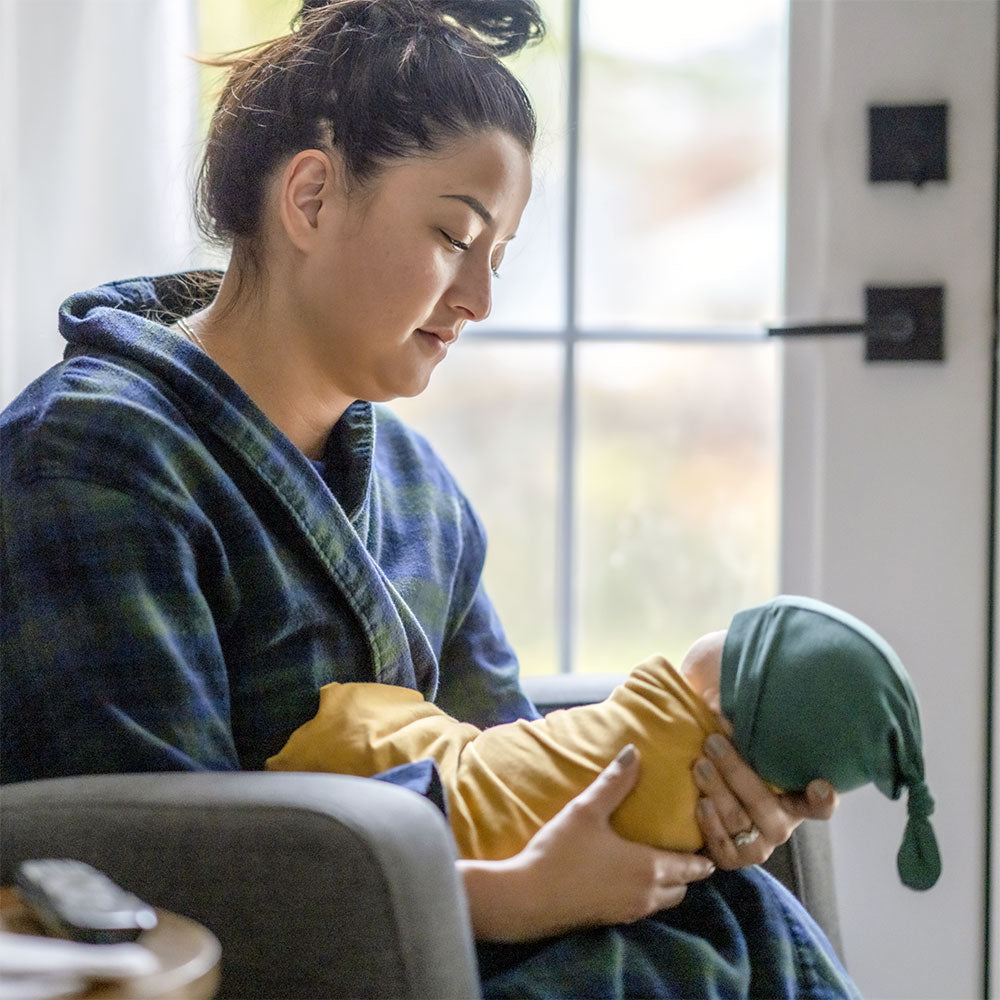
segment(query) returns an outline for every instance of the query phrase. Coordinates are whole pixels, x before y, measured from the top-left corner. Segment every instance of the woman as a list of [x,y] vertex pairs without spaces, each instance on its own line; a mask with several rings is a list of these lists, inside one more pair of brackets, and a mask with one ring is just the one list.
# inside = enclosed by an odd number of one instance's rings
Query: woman
[[[67,359],[30,386],[3,414],[3,780],[106,771],[259,768],[316,709],[318,689],[329,681],[373,680],[413,687],[457,717],[484,726],[536,714],[517,684],[517,663],[480,582],[486,542],[478,518],[429,446],[374,402],[420,392],[466,324],[490,313],[492,279],[528,199],[535,119],[525,92],[498,60],[543,32],[532,0],[343,0],[308,4],[292,34],[232,60],[232,75],[213,120],[201,177],[199,214],[209,236],[233,244],[228,271],[119,282],[70,297],[60,311]],[[711,858],[662,852],[619,839],[607,819],[637,779],[639,761],[630,749],[514,857],[504,862],[461,862],[489,996],[727,995],[852,996],[854,991],[814,925],[782,890],[754,868],[806,816],[829,816],[836,803],[832,790],[817,783],[802,797],[774,797],[723,740],[698,764],[699,818]]]

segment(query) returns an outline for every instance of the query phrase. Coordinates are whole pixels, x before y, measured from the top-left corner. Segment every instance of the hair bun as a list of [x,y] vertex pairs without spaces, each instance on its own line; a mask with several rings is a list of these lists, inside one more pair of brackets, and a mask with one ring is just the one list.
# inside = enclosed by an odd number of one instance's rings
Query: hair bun
[[446,29],[456,30],[496,57],[511,55],[530,43],[541,39],[546,29],[536,0],[303,0],[297,19],[301,23],[302,19],[327,8],[332,16],[335,10],[343,21],[364,24],[373,30],[388,24],[415,26],[430,23]]
[[515,53],[528,44],[542,39],[545,29],[541,14],[535,0],[429,0],[426,5],[436,10],[443,16],[475,34],[480,41],[497,56],[505,56]]

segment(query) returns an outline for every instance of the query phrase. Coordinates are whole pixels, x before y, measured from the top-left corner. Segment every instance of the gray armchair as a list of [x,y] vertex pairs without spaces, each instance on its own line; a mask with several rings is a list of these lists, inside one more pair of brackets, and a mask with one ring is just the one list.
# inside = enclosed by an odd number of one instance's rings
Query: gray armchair
[[[0,881],[8,885],[18,862],[28,857],[71,856],[94,864],[153,904],[189,916],[211,929],[222,943],[222,998],[429,998],[474,1000],[480,992],[464,893],[454,867],[454,849],[446,823],[435,808],[417,794],[390,784],[336,775],[272,773],[179,773],[175,774],[89,776],[26,782],[0,788]],[[803,900],[839,950],[827,830],[818,824],[799,831],[768,865]],[[606,679],[565,679],[528,686],[542,709],[605,696]]]
[[478,996],[478,980],[464,894],[454,866],[454,850],[445,821],[436,808],[417,794],[386,783],[336,775],[229,772],[91,776],[34,781],[5,786],[0,792],[0,880],[9,885],[17,862],[28,857],[71,856],[89,862],[154,905],[189,916],[212,930],[222,944],[222,998],[389,998],[466,1000]]

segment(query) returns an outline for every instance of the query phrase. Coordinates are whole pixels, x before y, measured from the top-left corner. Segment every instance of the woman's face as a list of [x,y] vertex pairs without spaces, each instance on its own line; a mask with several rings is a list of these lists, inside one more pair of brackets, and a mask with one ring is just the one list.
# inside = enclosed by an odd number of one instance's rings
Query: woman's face
[[492,280],[527,203],[531,186],[530,158],[521,145],[505,133],[491,132],[460,140],[436,155],[411,158],[391,165],[360,193],[327,192],[319,210],[316,248],[304,257],[294,277],[293,308],[308,363],[338,391],[352,399],[383,400],[420,393],[466,323],[484,319],[491,311]]

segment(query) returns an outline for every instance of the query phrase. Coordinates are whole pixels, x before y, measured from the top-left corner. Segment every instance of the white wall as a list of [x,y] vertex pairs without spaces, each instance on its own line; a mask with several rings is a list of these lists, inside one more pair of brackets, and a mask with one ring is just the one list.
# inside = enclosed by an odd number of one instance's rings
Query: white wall
[[[179,0],[0,0],[0,215],[0,406],[5,405],[24,385],[61,357],[63,343],[56,330],[56,311],[66,295],[112,279],[177,270],[194,257],[189,190],[197,139],[195,129],[196,69],[184,56],[195,51],[193,4]],[[142,44],[153,36],[157,45]]]
[[[993,181],[996,163],[997,4],[992,0],[792,0],[787,315],[796,319],[861,317],[864,285],[939,283],[946,285],[946,363],[865,364],[859,338],[786,345],[784,352],[783,588],[840,603],[874,625],[894,644],[915,679],[923,709],[928,781],[939,805],[934,821],[945,869],[937,888],[921,895],[901,886],[894,860],[906,818],[903,802],[891,803],[869,787],[846,796],[832,829],[846,959],[866,998],[977,997],[982,992],[988,512]],[[950,180],[943,185],[872,185],[867,182],[867,105],[941,101],[950,104]]]

